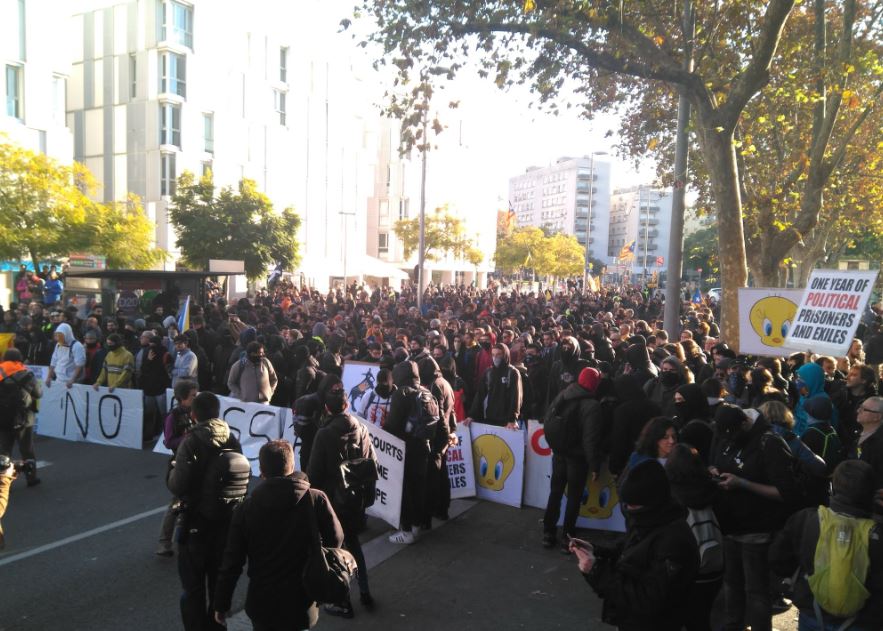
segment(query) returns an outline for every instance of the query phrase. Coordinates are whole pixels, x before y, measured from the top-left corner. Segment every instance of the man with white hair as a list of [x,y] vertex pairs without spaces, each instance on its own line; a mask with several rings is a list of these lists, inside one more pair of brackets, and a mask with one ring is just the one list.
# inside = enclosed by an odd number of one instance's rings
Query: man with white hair
[[883,523],[883,432],[880,428],[883,420],[883,397],[875,396],[867,399],[857,408],[857,420],[861,428],[861,433],[858,438],[855,455],[860,459],[870,464],[874,470],[874,479],[876,491],[874,510],[874,520]]

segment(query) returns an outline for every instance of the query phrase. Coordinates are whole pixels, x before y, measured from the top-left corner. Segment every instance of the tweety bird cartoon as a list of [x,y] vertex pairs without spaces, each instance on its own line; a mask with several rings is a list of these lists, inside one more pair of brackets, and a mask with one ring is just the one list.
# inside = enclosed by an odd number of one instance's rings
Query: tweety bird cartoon
[[752,306],[749,317],[753,329],[758,335],[764,345],[772,347],[782,347],[796,314],[797,305],[790,300],[779,296],[768,296],[758,301]]
[[618,502],[618,495],[614,478],[605,467],[598,480],[589,479],[582,500],[579,513],[584,517],[592,519],[607,519],[613,515],[613,510]]
[[503,439],[493,434],[485,434],[480,436],[473,441],[473,453],[476,472],[476,480],[479,486],[494,491],[501,491],[504,487],[505,482],[514,468],[514,454]]

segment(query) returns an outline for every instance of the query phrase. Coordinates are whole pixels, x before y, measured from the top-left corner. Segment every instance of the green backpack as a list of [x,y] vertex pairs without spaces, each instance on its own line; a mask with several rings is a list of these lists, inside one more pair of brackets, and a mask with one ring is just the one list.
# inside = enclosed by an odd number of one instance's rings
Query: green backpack
[[870,533],[874,526],[873,520],[853,517],[837,513],[821,505],[818,509],[820,531],[814,558],[814,573],[806,579],[820,609],[834,616],[847,618],[854,617],[863,607],[870,594],[865,586],[869,565],[869,543]]

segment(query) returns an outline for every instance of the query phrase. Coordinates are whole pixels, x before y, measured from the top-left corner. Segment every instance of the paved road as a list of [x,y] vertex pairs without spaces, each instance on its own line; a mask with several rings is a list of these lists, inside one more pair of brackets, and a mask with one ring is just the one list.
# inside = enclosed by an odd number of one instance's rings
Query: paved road
[[[54,629],[93,631],[129,629],[143,631],[181,629],[178,607],[179,587],[174,560],[154,556],[161,515],[169,498],[163,482],[167,458],[149,452],[39,438],[37,444],[38,458],[52,463],[39,473],[45,483],[29,490],[22,480],[14,484],[4,525],[8,546],[0,555],[0,631],[24,631]],[[574,559],[540,547],[540,510],[518,509],[481,502],[457,502],[458,515],[410,547],[396,547],[385,541],[386,526],[372,519],[364,538],[370,568],[369,578],[379,607],[368,614],[355,605],[359,629],[459,629],[611,629],[599,623],[600,603],[576,571]],[[353,622],[322,616],[319,630],[352,629]],[[251,629],[242,613],[232,618],[230,631]],[[776,628],[793,630],[793,614],[777,618]],[[241,609],[246,578],[242,578],[233,611]]]

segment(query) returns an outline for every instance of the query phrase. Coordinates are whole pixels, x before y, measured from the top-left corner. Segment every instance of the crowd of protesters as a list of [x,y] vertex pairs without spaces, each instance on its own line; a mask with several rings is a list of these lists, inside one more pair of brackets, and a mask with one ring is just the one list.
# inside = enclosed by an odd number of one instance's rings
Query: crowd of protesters
[[[694,305],[685,298],[677,331],[664,330],[662,294],[637,287],[609,287],[585,295],[571,285],[561,292],[523,292],[514,287],[429,287],[418,308],[414,291],[352,286],[323,293],[281,282],[251,298],[228,304],[215,293],[209,303],[191,306],[189,330],[179,332],[176,315],[161,301],[142,318],[121,318],[95,305],[82,321],[73,308],[24,299],[2,315],[4,331],[16,333],[15,346],[28,363],[50,365],[47,381],[141,388],[145,403],[145,440],[164,432],[166,445],[174,449],[191,427],[188,409],[165,409],[165,388],[174,387],[185,404],[198,390],[292,409],[301,446],[300,470],[320,480],[339,441],[320,433],[333,422],[343,434],[355,432],[349,412],[371,419],[407,442],[401,528],[389,541],[412,545],[432,526],[432,517],[446,519],[450,499],[444,454],[456,440],[456,423],[482,422],[520,431],[529,418],[543,421],[553,458],[549,500],[539,540],[544,546],[575,554],[588,582],[605,601],[605,619],[623,629],[709,629],[712,606],[723,588],[724,629],[768,630],[780,596],[787,591],[800,611],[801,629],[878,629],[883,618],[883,550],[878,531],[883,520],[883,400],[877,395],[883,354],[883,316],[878,307],[864,318],[845,357],[799,353],[779,358],[741,356],[721,338],[718,307],[710,299]],[[870,559],[859,579],[869,594],[854,610],[836,609],[818,594],[814,553],[827,525],[821,507],[869,526],[859,553]],[[628,531],[620,545],[608,550],[577,538],[576,523],[585,482],[608,471],[615,476]],[[376,363],[381,367],[374,386],[350,412],[339,398],[343,365],[348,359]],[[342,540],[355,549],[361,511],[343,520]],[[425,414],[438,418],[426,433],[419,408],[423,391],[432,395]],[[164,521],[160,554],[170,554],[171,511]],[[331,614],[353,615],[349,602],[331,608]],[[773,575],[795,577],[789,588],[772,580]],[[364,603],[372,603],[365,578],[360,584]]]

